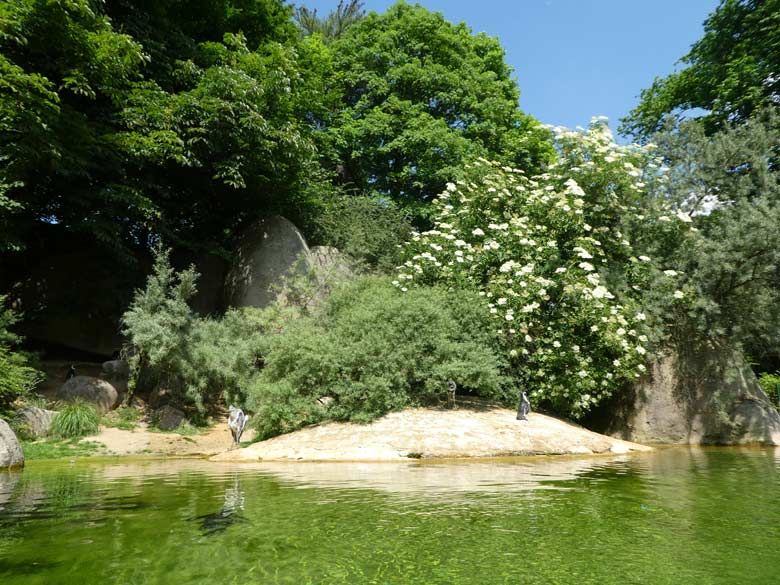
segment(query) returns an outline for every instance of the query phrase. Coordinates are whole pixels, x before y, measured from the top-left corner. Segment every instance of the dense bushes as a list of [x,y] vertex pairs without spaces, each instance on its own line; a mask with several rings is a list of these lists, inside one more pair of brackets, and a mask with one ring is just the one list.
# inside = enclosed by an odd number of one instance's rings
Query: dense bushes
[[28,357],[24,354],[12,349],[21,339],[7,329],[17,321],[17,316],[9,309],[5,308],[5,297],[0,295],[0,416],[8,413],[12,404],[17,398],[27,395],[40,379],[40,373],[30,366]]
[[[289,294],[282,295],[280,301],[265,309],[230,310],[221,318],[200,318],[186,304],[194,292],[197,276],[191,269],[176,273],[170,266],[167,253],[159,252],[146,288],[138,292],[124,319],[124,331],[130,341],[126,349],[134,373],[132,385],[150,390],[155,387],[165,388],[175,404],[193,404],[201,409],[222,399],[246,405],[257,413],[254,418],[262,435],[269,436],[323,420],[367,421],[395,409],[410,405],[434,403],[444,398],[448,378],[456,381],[460,388],[499,401],[515,397],[498,342],[498,336],[482,298],[472,293],[425,286],[403,295],[385,277],[362,277],[339,287],[326,299],[295,307],[301,282],[291,281]],[[324,405],[317,401],[323,396],[331,397]]]
[[194,404],[201,412],[206,405],[216,403],[223,397],[228,400],[240,400],[244,383],[253,374],[259,351],[258,328],[238,310],[230,310],[222,318],[201,318],[187,304],[196,291],[197,274],[191,269],[176,273],[170,265],[167,252],[158,251],[153,271],[144,290],[137,291],[130,307],[123,317],[123,331],[128,340],[125,350],[132,369],[131,387],[149,389],[156,387],[164,388],[170,393],[173,402],[181,405]]
[[[262,437],[293,430],[305,424],[326,420],[368,421],[389,411],[411,405],[431,403],[444,398],[447,380],[451,378],[464,388],[482,396],[500,400],[513,396],[510,379],[505,374],[506,365],[497,350],[497,337],[481,298],[473,294],[428,287],[403,294],[383,278],[365,277],[335,292],[320,314],[293,321],[283,332],[269,337],[264,368],[250,389],[248,404],[256,413],[255,419]],[[324,395],[331,399],[319,401]]]

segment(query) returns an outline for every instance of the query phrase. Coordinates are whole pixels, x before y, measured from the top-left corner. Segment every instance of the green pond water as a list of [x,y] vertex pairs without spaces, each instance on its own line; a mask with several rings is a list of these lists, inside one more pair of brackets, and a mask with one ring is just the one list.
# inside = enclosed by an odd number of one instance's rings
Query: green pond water
[[311,463],[226,465],[194,460],[32,462],[22,473],[0,472],[0,584],[266,584],[403,584],[426,583],[457,584],[780,584],[780,449],[675,449],[618,457],[520,459],[465,462],[383,464]]

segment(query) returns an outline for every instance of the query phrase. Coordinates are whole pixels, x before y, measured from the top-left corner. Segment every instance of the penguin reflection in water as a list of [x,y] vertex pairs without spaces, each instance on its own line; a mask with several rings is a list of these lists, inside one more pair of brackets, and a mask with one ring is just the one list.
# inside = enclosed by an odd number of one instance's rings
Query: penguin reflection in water
[[241,513],[244,509],[245,498],[240,486],[239,475],[234,476],[233,486],[225,490],[223,505],[221,509],[217,512],[196,517],[193,519],[199,522],[201,531],[208,536],[222,532],[234,524],[247,522],[247,520]]

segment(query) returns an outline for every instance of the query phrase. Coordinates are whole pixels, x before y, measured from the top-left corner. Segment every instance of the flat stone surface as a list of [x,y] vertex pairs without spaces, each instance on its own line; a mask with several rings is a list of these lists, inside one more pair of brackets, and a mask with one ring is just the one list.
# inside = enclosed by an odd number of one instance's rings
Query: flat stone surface
[[605,436],[555,418],[532,412],[526,421],[517,421],[515,410],[495,408],[485,410],[417,408],[389,414],[369,424],[333,423],[307,428],[251,445],[247,448],[230,451],[211,458],[217,461],[282,461],[296,460],[319,461],[377,460],[381,461],[428,458],[494,457],[528,455],[544,455],[621,453],[651,450],[645,446]]

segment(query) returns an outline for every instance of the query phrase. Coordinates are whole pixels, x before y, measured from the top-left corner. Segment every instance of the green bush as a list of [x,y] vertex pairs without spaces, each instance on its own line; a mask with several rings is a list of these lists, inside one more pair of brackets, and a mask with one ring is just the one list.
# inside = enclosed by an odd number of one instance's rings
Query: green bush
[[104,416],[101,420],[101,424],[108,427],[118,428],[124,430],[131,430],[135,429],[142,414],[139,409],[127,406],[122,406]]
[[41,380],[41,373],[30,366],[28,356],[21,352],[13,351],[13,347],[21,341],[19,337],[9,331],[9,327],[18,321],[18,316],[9,309],[5,308],[5,297],[0,295],[0,415],[9,414],[13,402],[18,398],[26,396],[30,391]]
[[412,225],[406,215],[391,201],[374,197],[361,196],[335,195],[324,205],[315,222],[315,239],[324,243],[335,247],[355,260],[358,265],[389,273],[398,263],[400,256],[400,246],[408,237],[412,229]]
[[780,407],[780,371],[772,373],[765,372],[759,375],[758,380],[764,391],[776,407]]
[[261,336],[256,325],[239,310],[230,310],[221,318],[200,318],[188,305],[189,299],[195,294],[198,275],[192,268],[176,273],[170,265],[167,251],[158,250],[153,273],[149,276],[146,289],[137,291],[130,307],[123,317],[123,332],[129,340],[124,350],[131,366],[131,389],[141,386],[148,390],[160,385],[173,393],[173,402],[181,406],[193,404],[201,411],[224,396],[225,400],[242,402],[244,384],[255,372],[260,350]]
[[[405,294],[393,287],[389,281],[376,277],[364,277],[333,292],[320,314],[289,322],[283,332],[268,337],[263,369],[249,389],[248,406],[256,412],[254,419],[261,436],[266,437],[293,430],[307,424],[328,420],[369,421],[389,411],[413,405],[433,403],[445,399],[446,381],[451,378],[463,389],[498,401],[514,397],[497,344],[496,330],[480,296],[466,292],[453,292],[434,287],[420,288]],[[323,395],[333,399],[325,405],[317,402]]]
[[100,420],[94,406],[79,399],[77,399],[72,402],[65,404],[57,413],[53,418],[50,431],[50,435],[60,439],[81,437],[97,433],[99,429],[99,424]]

